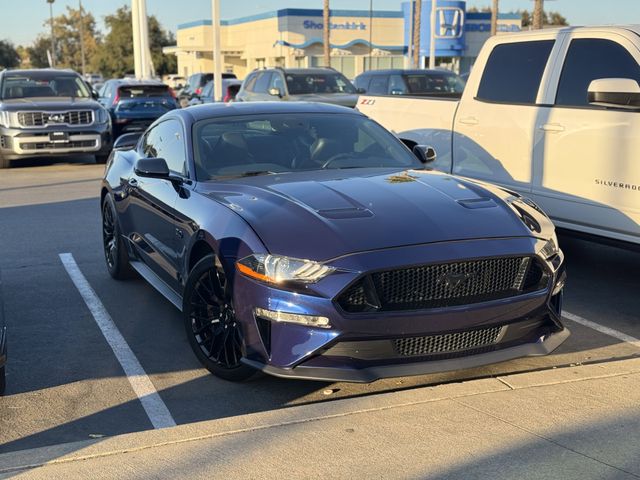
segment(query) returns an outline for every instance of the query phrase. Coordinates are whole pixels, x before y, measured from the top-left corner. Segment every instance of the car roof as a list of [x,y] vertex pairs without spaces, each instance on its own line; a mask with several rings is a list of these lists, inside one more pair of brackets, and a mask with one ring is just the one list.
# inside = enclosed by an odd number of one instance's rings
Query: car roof
[[360,112],[351,108],[315,102],[280,102],[266,101],[264,102],[244,102],[222,103],[212,103],[188,107],[183,109],[173,110],[165,115],[164,118],[168,116],[182,116],[189,115],[193,121],[197,121],[210,118],[260,114],[313,113],[324,113],[362,115]]
[[455,73],[449,70],[443,69],[383,69],[379,70],[371,70],[363,73],[358,76],[373,75],[380,75],[387,74],[385,75],[398,74],[400,75],[405,74],[417,75],[422,74],[450,74],[455,75]]
[[69,69],[64,69],[44,68],[42,69],[9,69],[1,71],[0,70],[0,74],[11,76],[30,75],[46,74],[55,73],[66,74],[72,76],[79,76],[79,74],[73,70]]
[[139,86],[166,86],[165,84],[159,81],[153,80],[147,80],[125,79],[112,79],[107,82],[115,83],[119,86],[134,86],[132,87]]

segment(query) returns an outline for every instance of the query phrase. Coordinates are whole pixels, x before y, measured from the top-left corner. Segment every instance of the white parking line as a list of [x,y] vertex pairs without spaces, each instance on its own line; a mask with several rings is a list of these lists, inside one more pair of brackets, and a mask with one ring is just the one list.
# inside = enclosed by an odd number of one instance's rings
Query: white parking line
[[175,421],[133,352],[127,343],[98,297],[80,270],[71,253],[63,253],[58,255],[68,274],[76,287],[123,369],[132,387],[148,416],[154,428],[162,428],[176,426]]
[[622,341],[633,345],[636,347],[640,348],[640,339],[631,336],[619,331],[602,325],[566,311],[563,311],[562,316],[567,319],[574,322],[595,330],[606,335],[613,337]]

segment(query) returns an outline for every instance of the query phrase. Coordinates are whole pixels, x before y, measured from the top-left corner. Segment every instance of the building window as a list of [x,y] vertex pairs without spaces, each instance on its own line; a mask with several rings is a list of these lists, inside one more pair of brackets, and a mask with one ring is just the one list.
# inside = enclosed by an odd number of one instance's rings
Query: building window
[[260,69],[265,67],[266,65],[265,58],[256,58],[255,60],[256,68]]
[[404,57],[396,55],[388,55],[386,56],[375,56],[371,57],[365,56],[364,61],[364,70],[395,69],[400,69],[404,67]]
[[[335,69],[341,72],[345,76],[350,79],[353,79],[355,76],[355,57],[351,56],[335,56],[331,58],[331,62],[330,66]],[[311,59],[311,67],[324,67],[324,61],[322,56],[312,56]]]

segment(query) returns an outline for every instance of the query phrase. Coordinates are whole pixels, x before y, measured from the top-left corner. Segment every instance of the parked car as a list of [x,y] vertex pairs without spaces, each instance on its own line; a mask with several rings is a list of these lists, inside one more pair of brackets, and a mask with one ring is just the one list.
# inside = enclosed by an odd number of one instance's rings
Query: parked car
[[92,73],[88,73],[84,75],[84,79],[91,84],[94,85],[97,83],[103,83],[104,81],[104,77],[100,74]]
[[6,374],[7,352],[7,333],[3,307],[2,284],[2,280],[0,276],[0,396],[4,395],[6,388]]
[[[222,84],[223,101],[225,103],[234,101],[242,83],[240,80],[234,79],[223,79]],[[189,106],[202,104],[205,103],[210,103],[214,102],[214,82],[210,81],[203,89],[200,95],[194,95],[188,104]]]
[[436,167],[446,172],[493,182],[529,196],[549,214],[557,226],[575,234],[606,242],[637,248],[640,244],[640,163],[636,155],[640,148],[640,27],[582,27],[534,31],[491,37],[483,46],[460,100],[362,96],[357,108],[394,132],[409,145],[431,143],[441,153]]
[[142,134],[121,136],[105,174],[101,190],[104,253],[109,274],[119,280],[135,270],[182,311],[187,337],[199,361],[214,374],[227,380],[242,380],[257,370],[283,377],[368,382],[380,378],[465,368],[526,356],[548,354],[569,336],[561,320],[561,297],[565,277],[563,261],[551,221],[527,199],[499,188],[430,171],[427,167],[436,155],[430,147],[416,146],[413,153],[395,136],[354,109],[308,102],[238,102],[225,105],[218,103],[171,111]]
[[466,84],[458,75],[453,72],[437,69],[428,70],[422,69],[404,70],[398,69],[390,70],[373,70],[362,73],[354,81],[354,85],[365,93],[372,95],[407,95],[416,96],[427,95],[460,98]]
[[179,107],[172,91],[168,86],[156,81],[141,81],[125,79],[127,80],[110,80],[106,82],[99,94],[99,100],[109,111],[113,125],[114,139],[124,133],[144,131],[150,124],[167,112]]
[[[186,84],[178,96],[178,100],[181,107],[186,107],[189,101],[194,98],[194,96],[201,94],[204,87],[207,83],[213,81],[214,77],[214,73],[196,73],[188,77]],[[221,75],[223,80],[226,79],[237,79],[236,75],[232,73],[224,72]]]
[[95,155],[97,162],[105,162],[112,147],[112,131],[108,113],[93,97],[89,88],[81,76],[70,70],[43,69],[41,70],[5,70],[0,73],[0,168],[7,168],[12,161],[22,158],[42,156],[58,156]]
[[348,79],[341,73],[331,68],[317,68],[291,69],[274,68],[270,69],[257,70],[248,75],[236,97],[236,101],[307,101],[328,103],[351,107],[355,107],[358,96],[358,91]]
[[183,88],[186,82],[185,77],[179,75],[172,74],[166,75],[163,79],[163,83],[167,84],[171,88],[175,90]]

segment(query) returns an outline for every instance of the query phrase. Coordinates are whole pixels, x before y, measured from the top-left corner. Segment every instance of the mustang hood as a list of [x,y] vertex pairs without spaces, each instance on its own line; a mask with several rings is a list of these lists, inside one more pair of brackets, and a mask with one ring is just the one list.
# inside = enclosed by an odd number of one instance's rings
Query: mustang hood
[[260,237],[270,253],[322,261],[352,253],[401,246],[470,239],[533,236],[531,232],[509,206],[495,194],[477,184],[434,172],[410,170],[402,172],[387,170],[330,170],[318,172],[299,172],[247,178],[226,182],[205,182],[199,189],[204,194],[228,206],[244,218]]

